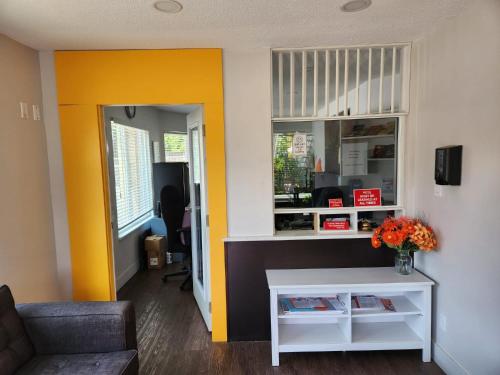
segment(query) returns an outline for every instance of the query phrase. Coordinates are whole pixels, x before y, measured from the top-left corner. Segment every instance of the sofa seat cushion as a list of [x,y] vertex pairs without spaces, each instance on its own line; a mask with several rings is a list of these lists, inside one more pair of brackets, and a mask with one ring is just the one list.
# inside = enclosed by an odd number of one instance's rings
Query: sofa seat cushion
[[34,354],[34,350],[31,342],[27,335],[23,322],[16,310],[13,298],[9,288],[5,285],[0,287],[0,374],[4,374],[8,375],[12,374],[25,363],[30,360]]
[[48,375],[57,375],[61,374],[68,375],[103,375],[122,374],[126,375],[138,373],[138,358],[136,349],[124,351],[105,353],[76,354],[36,355],[15,374],[22,375],[33,374]]

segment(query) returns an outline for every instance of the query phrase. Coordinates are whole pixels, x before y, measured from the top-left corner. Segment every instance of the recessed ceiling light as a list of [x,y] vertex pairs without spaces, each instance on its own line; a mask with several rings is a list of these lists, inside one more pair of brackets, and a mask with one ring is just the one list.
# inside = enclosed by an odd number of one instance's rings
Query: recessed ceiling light
[[367,8],[372,4],[371,0],[353,0],[348,2],[341,6],[341,10],[344,12],[357,12],[363,10]]
[[183,8],[182,4],[174,0],[164,0],[162,1],[158,1],[154,3],[154,7],[158,10],[162,12],[169,13],[179,13]]

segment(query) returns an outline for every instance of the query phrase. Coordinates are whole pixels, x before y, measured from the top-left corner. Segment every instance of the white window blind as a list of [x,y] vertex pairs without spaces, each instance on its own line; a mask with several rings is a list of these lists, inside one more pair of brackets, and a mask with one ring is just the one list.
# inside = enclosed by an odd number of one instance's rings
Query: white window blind
[[114,172],[117,218],[118,235],[121,237],[143,223],[146,219],[151,218],[153,211],[152,173],[149,132],[145,130],[119,124],[111,121],[113,150]]
[[188,149],[187,134],[181,133],[170,133],[168,132],[164,134],[165,162],[188,162]]

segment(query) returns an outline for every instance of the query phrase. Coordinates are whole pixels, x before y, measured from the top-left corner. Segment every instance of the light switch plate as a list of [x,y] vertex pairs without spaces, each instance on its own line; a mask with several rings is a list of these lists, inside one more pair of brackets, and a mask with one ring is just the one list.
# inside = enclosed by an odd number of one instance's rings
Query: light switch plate
[[37,121],[41,120],[40,108],[39,105],[35,104],[34,103],[32,107],[33,113],[33,120]]
[[446,332],[447,330],[447,319],[445,315],[441,314],[439,314],[438,323],[438,327],[442,332]]
[[29,119],[29,117],[28,104],[25,102],[21,102],[19,103],[20,107],[20,118],[23,119]]

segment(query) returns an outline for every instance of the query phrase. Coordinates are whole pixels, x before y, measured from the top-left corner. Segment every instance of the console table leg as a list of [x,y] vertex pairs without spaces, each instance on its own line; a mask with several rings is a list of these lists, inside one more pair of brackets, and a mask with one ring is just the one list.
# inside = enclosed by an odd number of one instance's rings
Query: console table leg
[[432,290],[430,286],[427,286],[424,291],[424,318],[425,320],[424,325],[425,325],[424,330],[424,346],[422,352],[422,362],[431,362],[431,344],[432,340],[431,335],[432,310]]
[[424,348],[422,350],[422,361],[425,362],[431,362],[431,350],[430,345],[428,345],[426,344]]
[[278,344],[279,336],[278,331],[279,327],[278,322],[278,309],[277,290],[270,289],[270,294],[271,330],[271,338],[272,360],[272,366],[279,366],[279,353]]

